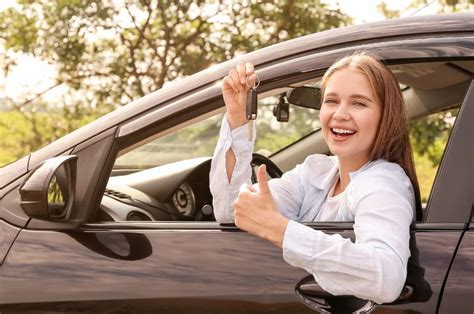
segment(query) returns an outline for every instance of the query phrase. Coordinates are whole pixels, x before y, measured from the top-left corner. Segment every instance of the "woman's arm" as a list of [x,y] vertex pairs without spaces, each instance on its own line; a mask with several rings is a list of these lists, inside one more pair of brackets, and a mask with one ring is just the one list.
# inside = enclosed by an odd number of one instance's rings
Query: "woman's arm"
[[[251,142],[248,139],[248,129],[247,125],[231,130],[226,117],[224,117],[221,128],[218,142],[214,154],[211,165],[210,176],[210,190],[213,197],[213,204],[214,214],[218,222],[225,223],[229,223],[234,222],[233,203],[238,195],[241,184],[251,184],[251,169],[250,164],[252,157],[253,149],[255,138],[255,129],[254,132],[254,137]],[[233,160],[228,161],[229,151],[232,151]],[[232,169],[229,174],[229,164]]]
[[213,203],[214,213],[217,221],[222,222],[234,222],[232,206],[233,201],[237,196],[240,185],[250,182],[251,173],[250,164],[255,138],[250,141],[245,142],[247,136],[246,103],[247,93],[250,85],[255,83],[256,76],[254,72],[254,66],[250,63],[239,63],[235,69],[231,69],[228,74],[223,80],[222,89],[223,98],[226,106],[226,114],[223,120],[219,138],[213,158],[211,166],[210,179],[210,189],[213,196]]
[[285,233],[283,243],[283,251],[284,259],[293,266],[304,268],[313,275],[322,288],[335,295],[351,295],[381,303],[391,302],[398,297],[406,279],[407,263],[410,255],[409,246],[409,229],[413,216],[413,193],[410,185],[405,181],[394,180],[392,175],[387,173],[367,178],[363,181],[353,182],[358,184],[350,198],[354,200],[355,216],[354,231],[356,238],[355,244],[349,239],[342,238],[339,234],[329,235],[290,220]]

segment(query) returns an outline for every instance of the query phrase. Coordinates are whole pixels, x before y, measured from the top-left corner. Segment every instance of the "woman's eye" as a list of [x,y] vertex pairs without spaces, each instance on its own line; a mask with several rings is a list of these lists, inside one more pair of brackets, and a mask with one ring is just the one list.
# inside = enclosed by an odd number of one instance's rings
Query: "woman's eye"
[[324,103],[327,104],[329,104],[336,103],[335,99],[324,99]]
[[367,105],[365,103],[361,102],[354,102],[354,105],[360,107],[366,107]]

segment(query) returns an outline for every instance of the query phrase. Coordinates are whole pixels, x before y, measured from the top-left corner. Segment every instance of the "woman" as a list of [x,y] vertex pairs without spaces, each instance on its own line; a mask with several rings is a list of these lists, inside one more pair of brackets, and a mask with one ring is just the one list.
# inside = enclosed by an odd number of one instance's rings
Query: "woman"
[[[240,64],[225,77],[222,89],[227,111],[211,167],[210,181],[216,219],[220,222],[235,222],[238,227],[282,247],[284,259],[291,265],[302,268],[311,273],[322,288],[335,295],[351,295],[381,303],[391,302],[399,296],[405,282],[409,248],[409,229],[415,208],[419,203],[419,193],[408,135],[407,122],[402,94],[395,78],[391,71],[373,56],[360,53],[339,60],[327,70],[322,80],[322,101],[320,113],[321,130],[333,157],[313,155],[278,179],[266,180],[265,166],[259,167],[257,174],[258,184],[250,186],[251,170],[249,166],[253,149],[253,141],[249,141],[245,115],[245,103],[248,87],[255,79],[253,66]],[[301,224],[296,221],[354,221],[355,244],[337,234],[329,235]]]

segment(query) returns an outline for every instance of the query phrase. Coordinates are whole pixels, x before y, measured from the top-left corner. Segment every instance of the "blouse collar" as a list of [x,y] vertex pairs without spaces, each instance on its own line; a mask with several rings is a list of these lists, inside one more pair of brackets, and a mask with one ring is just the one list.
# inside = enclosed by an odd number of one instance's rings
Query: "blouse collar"
[[[337,179],[337,175],[339,171],[338,164],[338,160],[336,156],[330,156],[327,158],[319,158],[315,160],[310,164],[310,168],[312,172],[314,172],[310,179],[311,184],[317,188],[326,192],[328,192],[335,183]],[[357,170],[348,173],[351,181],[355,179],[360,173],[364,172],[372,166],[376,161],[369,161]]]

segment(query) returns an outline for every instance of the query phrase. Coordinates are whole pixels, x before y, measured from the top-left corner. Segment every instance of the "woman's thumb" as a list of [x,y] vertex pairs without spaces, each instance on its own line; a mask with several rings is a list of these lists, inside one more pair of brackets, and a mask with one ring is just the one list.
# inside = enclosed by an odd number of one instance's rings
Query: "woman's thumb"
[[260,192],[265,193],[270,193],[270,190],[268,184],[266,172],[266,165],[262,164],[263,165],[260,165],[257,171],[257,178],[259,189]]

